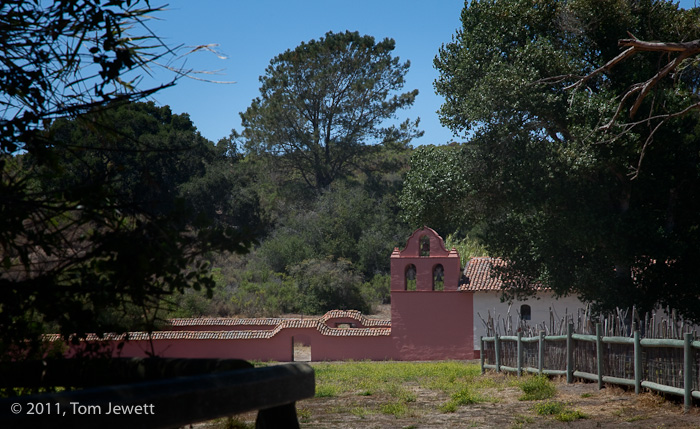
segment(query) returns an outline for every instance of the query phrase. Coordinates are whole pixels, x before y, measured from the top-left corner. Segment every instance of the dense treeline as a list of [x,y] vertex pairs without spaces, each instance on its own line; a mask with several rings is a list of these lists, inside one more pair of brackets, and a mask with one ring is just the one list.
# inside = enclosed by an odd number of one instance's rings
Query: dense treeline
[[437,92],[446,99],[439,113],[443,123],[465,140],[459,145],[410,148],[412,139],[421,135],[418,118],[387,126],[401,109],[411,108],[419,92],[402,90],[410,64],[392,55],[394,42],[348,32],[327,34],[274,57],[260,80],[260,95],[241,116],[242,129],[215,143],[203,138],[187,115],[142,100],[164,86],[141,90],[121,77],[173,52],[151,33],[131,34],[156,9],[121,0],[102,5],[80,0],[62,0],[47,4],[17,0],[0,5],[0,46],[4,56],[0,72],[0,263],[0,353],[36,344],[47,329],[76,339],[88,333],[153,328],[156,321],[169,316],[276,315],[289,312],[320,313],[334,308],[368,310],[389,298],[388,255],[414,228],[428,223],[465,254],[486,252],[509,260],[502,272],[509,296],[534,294],[533,284],[551,286],[557,294],[576,294],[605,308],[634,305],[647,310],[659,304],[675,307],[688,318],[700,320],[696,282],[700,274],[700,172],[697,51],[619,55],[618,40],[632,35],[648,40],[685,41],[699,38],[698,9],[683,11],[670,1],[564,0],[473,1],[465,5],[456,37],[436,52]]
[[373,311],[373,306],[387,301],[389,289],[389,256],[394,246],[402,246],[410,232],[408,225],[400,219],[397,198],[411,151],[410,147],[379,153],[376,157],[395,158],[392,168],[367,174],[358,170],[334,182],[320,193],[312,189],[298,176],[281,174],[269,164],[277,161],[250,155],[236,154],[238,161],[228,166],[247,179],[247,183],[236,188],[235,193],[250,194],[258,203],[256,224],[260,225],[259,242],[247,255],[225,254],[210,256],[216,275],[217,284],[211,300],[204,292],[190,291],[176,299],[178,311],[172,314],[179,316],[205,315],[220,316],[240,315],[257,316],[271,316],[287,313],[319,314],[331,309],[356,309],[366,312]]
[[320,313],[333,309],[357,309],[369,313],[373,305],[387,300],[389,287],[388,268],[390,251],[408,236],[408,226],[400,220],[397,199],[410,153],[409,141],[422,133],[417,129],[418,121],[407,120],[398,126],[385,127],[384,120],[394,117],[395,111],[412,106],[418,91],[401,92],[409,65],[392,56],[395,41],[388,39],[377,42],[373,37],[351,32],[337,33],[328,32],[324,37],[304,43],[273,58],[261,79],[260,95],[241,116],[243,129],[219,144],[229,146],[229,155],[240,160],[231,167],[250,180],[236,191],[252,195],[259,204],[260,242],[248,256],[220,257],[214,262],[220,277],[214,300],[208,301],[194,292],[187,293],[178,304],[179,314],[274,315],[285,312]]
[[[389,283],[389,256],[393,247],[401,245],[409,233],[408,225],[400,219],[397,201],[411,150],[407,145],[372,152],[365,160],[377,168],[350,171],[321,191],[312,188],[298,175],[282,173],[272,165],[280,159],[244,151],[233,136],[214,144],[201,136],[187,114],[173,114],[168,106],[159,107],[150,102],[122,104],[107,111],[85,116],[79,121],[62,119],[54,122],[48,131],[57,145],[54,155],[64,174],[56,175],[54,170],[39,164],[34,156],[27,154],[16,157],[20,167],[34,171],[34,185],[44,192],[62,191],[79,192],[86,187],[100,185],[102,195],[109,195],[115,210],[139,210],[158,217],[181,211],[188,220],[202,215],[220,225],[253,231],[257,242],[244,253],[217,252],[201,255],[197,261],[212,267],[214,287],[177,291],[152,304],[158,311],[153,318],[208,316],[271,316],[295,312],[318,314],[333,309],[355,309],[371,313],[374,305],[388,301]],[[128,305],[119,309],[104,307],[100,319],[111,320],[124,316],[118,310],[126,309],[127,321],[133,323],[140,318],[140,307]],[[138,269],[138,265],[129,265],[127,272]],[[108,149],[119,145],[119,152]]]

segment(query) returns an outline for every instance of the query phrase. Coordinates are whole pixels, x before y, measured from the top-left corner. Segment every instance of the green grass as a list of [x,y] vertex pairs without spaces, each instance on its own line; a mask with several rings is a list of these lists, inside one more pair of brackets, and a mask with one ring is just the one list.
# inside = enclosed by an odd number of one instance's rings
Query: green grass
[[[351,405],[337,411],[364,419],[367,415],[380,413],[400,418],[420,414],[420,392],[431,391],[444,399],[437,409],[444,413],[454,413],[461,407],[467,407],[478,403],[498,401],[488,392],[517,386],[523,393],[519,400],[537,401],[552,398],[556,393],[556,385],[545,376],[510,377],[482,375],[479,365],[460,362],[383,362],[353,361],[341,363],[313,363],[316,379],[316,398],[345,397],[354,397]],[[550,416],[564,422],[586,418],[585,415],[558,402],[543,402],[535,404],[537,415]],[[520,427],[530,421],[523,417],[514,421],[514,427]],[[363,404],[363,396],[371,396],[373,405]]]
[[587,415],[577,410],[567,409],[555,415],[555,419],[559,421],[566,422],[570,422],[581,419],[587,419],[588,417]]
[[[417,389],[427,389],[442,392],[451,398],[438,408],[443,412],[455,412],[459,407],[490,400],[477,392],[482,389],[498,385],[493,379],[481,376],[480,366],[473,364],[465,364],[461,362],[369,362],[362,361],[341,364],[313,363],[316,377],[316,397],[333,397],[345,395],[370,396],[380,398],[387,397],[387,401],[379,406],[375,412],[379,412],[397,417],[404,416],[411,412],[411,404],[417,402]],[[351,409],[351,413],[361,418],[371,411],[365,408],[357,407]]]
[[511,429],[520,429],[526,424],[530,424],[535,422],[534,418],[530,416],[520,414],[515,416],[513,423],[511,426]]
[[563,403],[554,401],[550,402],[551,401],[545,401],[547,402],[542,402],[534,405],[532,408],[538,415],[543,415],[543,416],[559,414],[565,409],[565,405]]
[[567,405],[561,402],[553,401],[546,401],[534,405],[532,408],[538,415],[545,416],[554,416],[555,419],[562,422],[571,422],[576,420],[589,418],[588,416],[580,411],[568,408]]
[[316,387],[316,391],[315,396],[320,398],[323,397],[333,397],[338,396],[338,390],[337,386],[333,385],[317,385]]
[[521,382],[519,384],[524,393],[519,399],[523,401],[527,401],[548,399],[552,397],[556,394],[556,387],[553,382],[550,381],[548,377],[539,375],[526,378]]
[[364,418],[367,416],[375,413],[371,408],[357,406],[350,409],[350,413],[360,418]]
[[311,410],[305,407],[303,407],[297,409],[297,414],[299,421],[304,422],[308,422],[311,418],[312,414]]
[[317,388],[317,396],[335,396],[345,394],[351,394],[363,396],[373,396],[385,394],[393,396],[399,396],[407,402],[415,401],[415,394],[405,387],[406,383],[433,390],[438,390],[450,395],[458,391],[461,387],[474,383],[480,376],[480,369],[478,365],[458,362],[363,362],[348,362],[341,364],[318,363],[313,364],[315,372]]
[[408,407],[405,402],[399,401],[394,401],[380,405],[380,410],[382,413],[392,415],[397,418],[403,417],[403,416],[408,414]]
[[460,406],[470,405],[486,401],[484,397],[478,393],[474,391],[472,387],[467,386],[452,395],[449,401],[439,407],[440,411],[447,413],[455,412]]

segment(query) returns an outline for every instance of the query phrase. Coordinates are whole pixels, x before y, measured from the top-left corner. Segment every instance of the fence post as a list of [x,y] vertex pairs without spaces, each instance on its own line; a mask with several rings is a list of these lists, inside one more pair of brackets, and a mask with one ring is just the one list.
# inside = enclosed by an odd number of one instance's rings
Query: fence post
[[640,334],[638,329],[634,331],[634,363],[635,385],[635,393],[640,395],[641,391],[641,382],[643,370],[642,361],[642,352]]
[[693,334],[688,332],[684,334],[684,408],[685,412],[690,411],[692,404],[692,399],[693,361],[693,351],[692,344]]
[[495,351],[495,357],[496,371],[500,373],[500,339],[498,334],[495,334],[494,339],[495,347],[494,345]]
[[596,323],[596,354],[597,364],[598,386],[599,390],[603,388],[603,352],[602,331],[602,327],[601,323]]
[[483,336],[480,336],[480,353],[481,373],[484,374],[485,372],[485,367],[484,369],[485,359],[485,348],[484,343]]
[[572,336],[573,332],[573,323],[569,323],[567,329],[566,347],[567,351],[566,368],[567,379],[567,383],[573,383],[574,361],[573,340]]
[[543,374],[544,356],[544,341],[545,333],[542,329],[539,334],[538,367],[538,374],[541,375]]
[[522,332],[518,330],[517,335],[517,360],[516,358],[517,364],[517,375],[519,378],[522,374]]

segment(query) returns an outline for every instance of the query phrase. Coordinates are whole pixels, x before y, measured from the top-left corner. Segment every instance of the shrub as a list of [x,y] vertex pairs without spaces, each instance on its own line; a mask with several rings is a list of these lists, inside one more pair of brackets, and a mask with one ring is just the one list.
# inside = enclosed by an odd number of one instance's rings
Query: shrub
[[290,268],[290,278],[298,285],[298,289],[301,295],[302,305],[301,310],[308,314],[321,314],[334,309],[354,309],[366,313],[370,310],[368,304],[360,293],[361,276],[356,273],[349,262],[344,260],[332,261],[328,260],[310,259]]

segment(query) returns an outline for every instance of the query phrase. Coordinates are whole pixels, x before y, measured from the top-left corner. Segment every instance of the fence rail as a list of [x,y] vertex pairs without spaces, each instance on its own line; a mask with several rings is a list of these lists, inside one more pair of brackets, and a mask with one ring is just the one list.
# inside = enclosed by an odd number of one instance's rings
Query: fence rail
[[643,387],[664,393],[683,396],[685,409],[690,410],[693,398],[700,399],[700,352],[700,341],[693,341],[693,333],[686,333],[683,340],[673,339],[642,339],[639,331],[635,330],[632,337],[602,336],[602,326],[598,322],[595,335],[575,334],[573,324],[569,324],[566,335],[545,336],[544,330],[538,336],[524,337],[520,331],[517,336],[505,336],[481,337],[481,367],[483,372],[487,369],[515,372],[520,376],[523,372],[552,375],[565,375],[568,383],[572,383],[575,377],[596,381],[601,389],[604,383],[616,384],[634,387],[637,395]]

